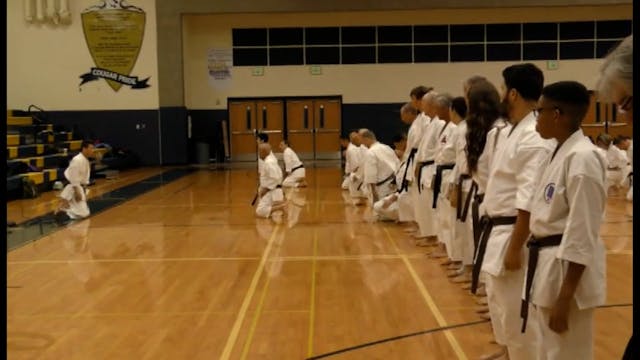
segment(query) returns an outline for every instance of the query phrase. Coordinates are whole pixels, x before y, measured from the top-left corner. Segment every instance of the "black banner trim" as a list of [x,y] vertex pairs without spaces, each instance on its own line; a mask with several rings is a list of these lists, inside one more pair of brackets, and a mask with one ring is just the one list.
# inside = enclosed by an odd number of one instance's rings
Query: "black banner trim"
[[150,85],[146,83],[151,77],[141,80],[136,76],[130,76],[118,73],[110,70],[99,68],[94,67],[87,73],[80,75],[82,81],[79,86],[91,81],[95,81],[101,79],[103,79],[115,81],[121,84],[130,86],[133,89],[141,89],[148,88]]

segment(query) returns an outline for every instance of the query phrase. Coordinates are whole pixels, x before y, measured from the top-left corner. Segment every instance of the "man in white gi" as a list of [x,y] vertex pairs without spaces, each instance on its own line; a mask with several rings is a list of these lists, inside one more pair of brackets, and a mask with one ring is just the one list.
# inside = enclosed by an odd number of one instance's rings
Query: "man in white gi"
[[431,189],[431,182],[435,173],[435,167],[434,162],[439,139],[441,132],[445,125],[445,121],[438,118],[435,104],[435,100],[438,95],[435,91],[431,91],[424,96],[422,100],[422,109],[424,113],[425,125],[422,132],[422,138],[416,156],[416,163],[414,177],[415,181],[413,181],[417,189],[414,193],[414,213],[415,219],[418,224],[419,230],[412,236],[417,240],[416,245],[423,246],[433,246],[437,245],[437,238],[435,213],[431,205],[433,204],[433,192]]
[[572,359],[593,360],[593,308],[604,304],[606,299],[606,262],[605,247],[599,235],[606,201],[604,160],[581,130],[581,122],[588,110],[590,99],[586,87],[574,81],[563,81],[546,86],[543,90],[537,108],[537,132],[545,139],[556,139],[558,144],[554,152],[547,156],[537,174],[537,184],[531,197],[530,238],[527,244],[529,257],[522,308],[523,330],[528,321],[537,337],[538,359],[555,360]]
[[283,187],[306,187],[307,185],[305,178],[305,170],[304,166],[295,152],[290,147],[287,140],[282,140],[279,146],[283,154],[283,158],[285,166],[285,171],[287,175],[282,184]]
[[487,275],[485,284],[490,315],[496,342],[505,345],[510,359],[536,360],[536,349],[532,332],[521,333],[519,317],[524,275],[522,261],[524,253],[523,245],[529,235],[529,216],[531,209],[531,198],[542,161],[553,148],[553,142],[542,139],[535,129],[536,123],[535,110],[543,85],[543,72],[533,64],[525,63],[510,66],[503,70],[503,102],[512,125],[502,144],[498,144],[491,168],[483,205],[484,209],[483,228],[474,265],[479,267]]
[[[398,190],[381,199],[373,205],[373,210],[376,215],[378,220],[385,221],[401,221],[399,218],[399,214],[402,208],[406,213],[407,207],[412,209],[413,204],[412,204],[411,199],[406,191],[402,192]],[[405,153],[407,140],[406,136],[402,134],[394,137],[394,143],[395,151],[397,156]],[[399,166],[395,174],[396,186],[402,182],[406,169],[406,161],[402,161]],[[399,156],[400,159],[403,156]]]
[[259,201],[256,210],[256,216],[264,218],[269,218],[274,212],[281,211],[286,212],[286,204],[281,186],[282,180],[282,171],[275,157],[269,157],[272,152],[269,143],[261,143],[258,147],[259,157],[264,161],[260,175],[260,185],[258,193]]
[[350,148],[354,148],[355,147],[350,141],[348,136],[341,136],[340,141],[341,147],[344,148],[343,152],[344,160],[345,158],[345,163],[343,181],[341,185],[341,189],[348,191],[349,187],[349,175],[352,170],[351,165],[348,160],[347,154]]
[[387,145],[378,142],[373,132],[367,129],[360,129],[359,134],[363,143],[368,149],[364,159],[364,184],[369,187],[372,198],[372,204],[389,195],[396,191],[396,173],[399,166],[400,162],[393,149]]
[[[418,189],[414,182],[416,161],[416,156],[422,137],[426,118],[422,111],[422,98],[433,89],[421,85],[412,89],[410,93],[410,102],[404,105],[401,109],[401,119],[403,123],[410,126],[407,135],[407,148],[401,160],[407,163],[405,174],[398,184],[399,190],[399,194],[407,194],[412,204],[418,195]],[[400,222],[405,222],[409,225],[404,231],[414,234],[418,229],[418,225],[415,220],[415,215],[414,206],[407,207],[401,206],[398,214]]]
[[89,191],[84,188],[89,185],[91,167],[89,159],[93,156],[94,146],[92,142],[83,140],[80,153],[73,157],[64,173],[65,177],[70,184],[67,184],[59,195],[60,200],[60,204],[58,208],[54,213],[57,221],[61,223],[69,219],[81,219],[90,216],[90,210],[88,206],[86,197]]
[[[427,206],[431,205],[435,216],[434,220],[439,245],[439,249],[428,255],[432,258],[440,258],[447,257],[452,261],[451,246],[451,241],[453,237],[453,222],[455,214],[447,198],[448,192],[449,177],[454,166],[456,157],[455,148],[452,146],[455,141],[453,135],[457,127],[456,124],[450,121],[450,109],[452,98],[446,94],[440,94],[435,98],[434,105],[436,111],[437,117],[445,122],[444,126],[439,133],[434,159],[435,170],[430,190],[433,195],[433,202]],[[450,265],[451,261],[445,261],[445,265]]]
[[355,205],[362,205],[366,204],[367,196],[367,188],[364,184],[364,160],[367,150],[366,146],[362,142],[360,135],[357,131],[352,131],[350,134],[351,143],[354,144],[355,148],[347,152],[348,162],[350,162],[352,169],[350,174],[349,191],[351,199]]

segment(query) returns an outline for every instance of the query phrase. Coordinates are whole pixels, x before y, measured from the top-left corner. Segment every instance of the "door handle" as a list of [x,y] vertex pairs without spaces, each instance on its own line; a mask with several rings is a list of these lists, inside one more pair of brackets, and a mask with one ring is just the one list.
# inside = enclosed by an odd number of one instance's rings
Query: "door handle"
[[304,106],[303,115],[303,125],[306,130],[308,127],[308,110],[309,110],[307,105]]
[[324,106],[322,105],[320,105],[320,110],[319,108],[320,116],[320,128],[324,128],[324,114],[325,116],[324,110]]
[[249,106],[247,106],[246,111],[246,126],[247,130],[251,130],[251,107]]
[[267,110],[266,106],[263,106],[262,109],[263,127],[263,129],[266,129],[267,127]]

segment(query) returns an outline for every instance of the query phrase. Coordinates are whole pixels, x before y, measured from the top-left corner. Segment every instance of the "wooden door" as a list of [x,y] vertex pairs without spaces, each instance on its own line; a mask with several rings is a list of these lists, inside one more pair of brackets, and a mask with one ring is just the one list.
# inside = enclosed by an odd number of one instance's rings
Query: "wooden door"
[[627,120],[625,115],[618,113],[616,104],[599,101],[597,97],[597,93],[592,91],[591,94],[591,101],[589,109],[582,123],[582,128],[584,133],[595,141],[596,137],[600,134],[605,133],[614,136],[621,135],[632,136],[632,122]]
[[612,136],[624,135],[627,136],[632,137],[632,126],[633,122],[628,120],[626,115],[618,112],[618,108],[616,104],[609,103],[607,107],[608,120],[607,127],[608,134]]
[[234,101],[229,103],[229,118],[231,133],[231,161],[257,161],[257,146],[255,136],[257,126],[256,119],[256,104],[252,101]]
[[279,145],[283,138],[284,120],[284,105],[282,100],[267,100],[265,101],[257,101],[257,127],[258,131],[268,134],[269,138],[269,143],[272,147],[274,153],[279,152]]
[[314,105],[312,100],[287,100],[286,108],[287,114],[287,138],[291,147],[297,154],[301,160],[311,160],[315,158],[314,135]]
[[596,92],[590,91],[590,105],[586,115],[582,123],[582,128],[585,135],[588,136],[595,142],[596,137],[601,133],[604,133],[605,129],[601,114],[601,104],[597,99]]
[[339,140],[341,129],[341,102],[337,99],[318,99],[314,101],[315,139],[315,158],[320,160],[329,159],[340,159],[340,145]]

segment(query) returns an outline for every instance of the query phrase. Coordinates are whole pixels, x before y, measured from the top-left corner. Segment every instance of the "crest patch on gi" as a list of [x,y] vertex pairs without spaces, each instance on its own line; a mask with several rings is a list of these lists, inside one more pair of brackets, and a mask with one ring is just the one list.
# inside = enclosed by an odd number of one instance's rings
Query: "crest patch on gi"
[[548,184],[547,184],[544,190],[544,198],[547,203],[550,203],[553,197],[555,189],[555,183],[550,183]]

